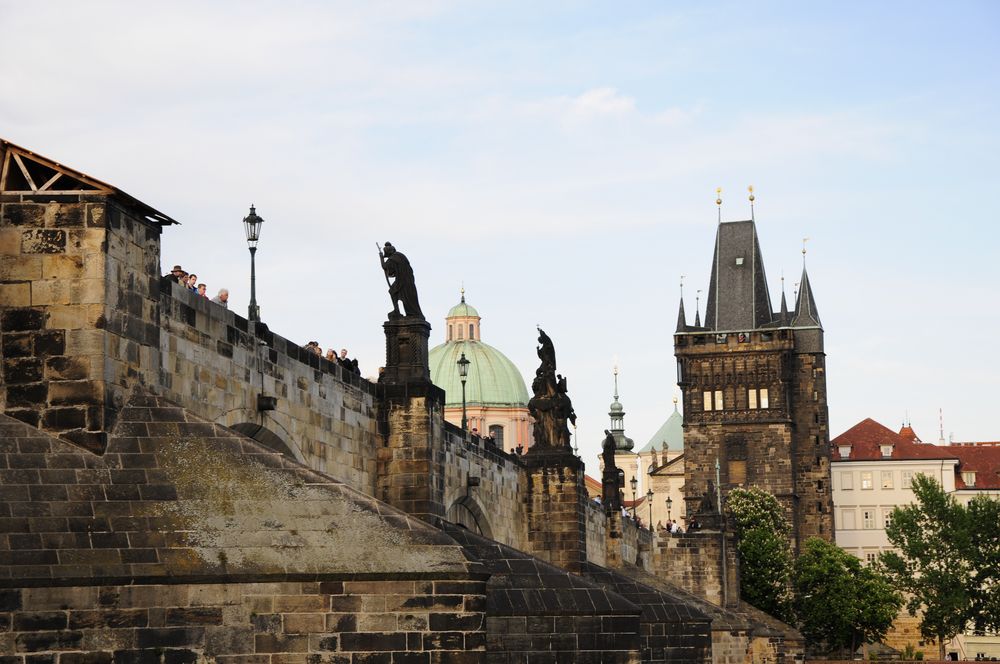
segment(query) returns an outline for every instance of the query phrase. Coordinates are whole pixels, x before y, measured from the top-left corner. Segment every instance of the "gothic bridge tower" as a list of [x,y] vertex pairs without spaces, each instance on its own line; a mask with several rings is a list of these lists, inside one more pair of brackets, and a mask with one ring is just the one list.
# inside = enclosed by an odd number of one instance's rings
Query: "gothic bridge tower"
[[818,536],[833,542],[833,523],[823,331],[804,263],[794,310],[789,313],[783,291],[779,312],[773,312],[755,225],[753,221],[719,222],[704,324],[687,325],[682,298],[675,337],[678,383],[683,393],[685,440],[685,498],[688,514],[696,514],[712,502],[701,499],[718,484],[723,496],[734,487],[757,486],[773,494],[783,506],[793,530],[793,543],[796,550],[807,537]]

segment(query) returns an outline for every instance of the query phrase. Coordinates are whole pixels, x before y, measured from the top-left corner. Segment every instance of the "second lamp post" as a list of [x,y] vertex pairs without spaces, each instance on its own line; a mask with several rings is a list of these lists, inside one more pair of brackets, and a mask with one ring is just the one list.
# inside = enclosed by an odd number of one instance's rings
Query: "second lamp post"
[[468,374],[468,365],[472,363],[468,360],[467,360],[463,352],[457,363],[462,386],[462,417],[461,426],[464,432],[467,428],[466,392],[466,382]]
[[262,224],[264,220],[256,214],[255,207],[251,205],[249,215],[243,219],[248,244],[251,257],[251,280],[250,301],[248,309],[248,321],[260,321],[259,308],[256,301],[255,288],[255,255],[256,251]]

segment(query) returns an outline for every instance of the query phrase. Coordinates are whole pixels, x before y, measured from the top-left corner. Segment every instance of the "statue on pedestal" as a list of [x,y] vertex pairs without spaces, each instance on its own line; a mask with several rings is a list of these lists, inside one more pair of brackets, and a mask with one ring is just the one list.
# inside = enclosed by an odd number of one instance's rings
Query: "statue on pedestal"
[[528,403],[529,412],[534,419],[534,444],[531,450],[571,450],[571,435],[566,422],[575,424],[576,418],[568,393],[567,382],[564,376],[556,374],[556,359],[553,343],[546,333],[539,328],[539,333],[537,353],[541,362],[532,385],[534,395]]
[[[399,307],[401,302],[405,312],[405,317],[424,318],[420,309],[414,275],[411,265],[405,255],[397,251],[390,242],[385,242],[384,249],[380,247],[379,254],[382,268],[385,274],[394,309],[388,315],[390,320],[403,317]],[[395,281],[389,282],[391,276]]]

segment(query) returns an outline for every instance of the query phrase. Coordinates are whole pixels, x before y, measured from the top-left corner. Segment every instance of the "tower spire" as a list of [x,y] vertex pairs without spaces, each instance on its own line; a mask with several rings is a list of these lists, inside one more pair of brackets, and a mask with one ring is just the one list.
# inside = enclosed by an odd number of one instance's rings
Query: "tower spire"
[[696,312],[695,325],[696,329],[701,327],[700,314],[700,294],[701,290],[700,289],[696,291]]
[[721,224],[721,207],[722,203],[721,194],[722,189],[721,186],[716,189],[717,198],[716,201],[718,212],[718,223]]
[[685,331],[687,327],[686,320],[686,316],[684,307],[683,290],[683,283],[684,275],[681,275],[680,280],[680,300],[676,332],[681,332]]
[[618,387],[618,376],[619,370],[616,362],[613,369],[614,381],[614,399],[609,409],[610,425],[610,432],[614,437],[616,450],[625,451],[631,451],[634,446],[634,441],[624,435],[624,419],[625,413],[623,405],[619,402]]
[[787,325],[789,322],[789,313],[787,305],[784,282],[786,282],[782,273],[781,280],[781,296],[779,320],[781,325]]

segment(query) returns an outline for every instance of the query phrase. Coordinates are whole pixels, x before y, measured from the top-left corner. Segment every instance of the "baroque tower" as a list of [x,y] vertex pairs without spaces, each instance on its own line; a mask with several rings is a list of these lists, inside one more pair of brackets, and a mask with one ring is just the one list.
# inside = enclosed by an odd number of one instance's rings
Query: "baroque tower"
[[833,523],[823,331],[804,262],[794,310],[789,313],[783,291],[778,313],[772,309],[755,223],[751,220],[718,223],[704,325],[687,326],[682,299],[675,336],[678,382],[683,394],[685,439],[685,498],[688,514],[699,513],[703,497],[718,480],[723,497],[731,488],[757,486],[774,495],[786,510],[796,551],[806,538],[814,535],[833,542]]

